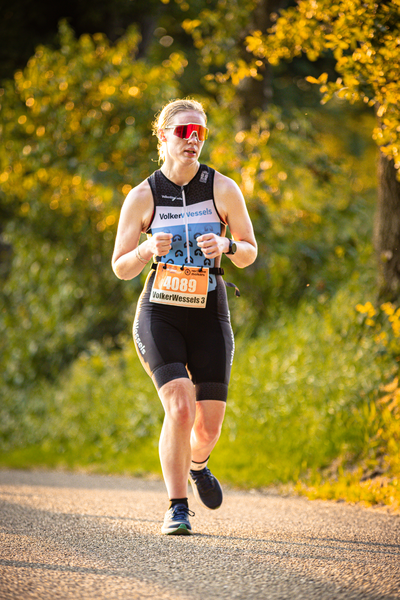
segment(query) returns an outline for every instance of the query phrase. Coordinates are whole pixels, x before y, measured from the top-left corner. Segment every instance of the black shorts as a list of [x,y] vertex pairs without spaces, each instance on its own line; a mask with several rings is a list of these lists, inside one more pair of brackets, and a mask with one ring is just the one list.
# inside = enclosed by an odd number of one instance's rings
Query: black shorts
[[225,286],[221,276],[217,276],[217,289],[208,293],[206,309],[192,308],[150,303],[149,298],[154,276],[154,271],[149,274],[139,300],[133,328],[133,336],[138,355],[146,371],[152,378],[158,391],[167,382],[180,378],[189,378],[194,382],[196,393],[196,400],[215,400],[226,401],[234,349],[234,339],[232,330]]

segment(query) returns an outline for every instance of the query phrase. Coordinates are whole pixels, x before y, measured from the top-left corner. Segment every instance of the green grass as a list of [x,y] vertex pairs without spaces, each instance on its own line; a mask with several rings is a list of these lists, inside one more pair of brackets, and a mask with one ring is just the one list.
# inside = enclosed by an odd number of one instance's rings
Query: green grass
[[68,470],[81,469],[88,472],[112,474],[119,473],[145,477],[151,475],[161,476],[161,470],[159,463],[157,443],[154,439],[134,443],[127,450],[117,453],[108,451],[104,448],[91,446],[86,444],[79,453],[74,445],[62,445],[55,447],[50,443],[39,444],[21,448],[15,448],[11,451],[0,453],[0,467],[8,468],[25,469],[40,467],[50,469],[64,469]]
[[359,337],[359,329],[354,325],[355,317],[352,297],[344,291],[339,293],[329,307],[320,311],[306,306],[262,337],[250,342],[241,341],[232,378],[231,395],[220,451],[215,459],[225,478],[233,483],[238,480],[246,486],[264,486],[278,482],[286,483],[328,466],[338,456],[365,456],[369,450],[368,445],[374,427],[370,420],[370,408],[382,379],[382,362],[377,361],[373,338]]
[[89,351],[82,354],[67,372],[61,376],[56,387],[42,382],[28,392],[22,392],[20,399],[10,392],[2,409],[2,451],[0,458],[0,465],[19,467],[38,465],[42,466],[71,468],[80,467],[95,471],[133,473],[139,475],[159,470],[157,439],[162,420],[162,408],[157,398],[152,384],[143,371],[131,343],[127,343],[125,352],[108,353],[100,344],[93,344]]

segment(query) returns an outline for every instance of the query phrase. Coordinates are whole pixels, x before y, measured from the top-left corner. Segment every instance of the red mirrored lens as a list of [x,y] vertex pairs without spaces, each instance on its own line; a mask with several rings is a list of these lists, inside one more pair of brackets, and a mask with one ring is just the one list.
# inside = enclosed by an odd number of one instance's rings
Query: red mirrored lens
[[208,129],[202,125],[196,124],[187,124],[183,125],[179,125],[175,127],[174,132],[175,135],[183,139],[189,139],[194,131],[196,132],[199,140],[202,141],[206,140],[208,136]]

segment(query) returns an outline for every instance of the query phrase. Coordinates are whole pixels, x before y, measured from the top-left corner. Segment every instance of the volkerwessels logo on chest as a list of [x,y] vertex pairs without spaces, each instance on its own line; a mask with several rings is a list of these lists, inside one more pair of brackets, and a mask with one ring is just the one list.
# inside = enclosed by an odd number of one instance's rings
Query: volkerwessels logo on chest
[[[218,221],[214,206],[213,199],[194,204],[186,208],[186,216],[188,223],[208,223],[214,219]],[[179,225],[184,224],[184,213],[182,207],[169,206],[171,207],[156,206],[156,210],[152,225],[152,229],[159,228],[169,224],[174,225]]]

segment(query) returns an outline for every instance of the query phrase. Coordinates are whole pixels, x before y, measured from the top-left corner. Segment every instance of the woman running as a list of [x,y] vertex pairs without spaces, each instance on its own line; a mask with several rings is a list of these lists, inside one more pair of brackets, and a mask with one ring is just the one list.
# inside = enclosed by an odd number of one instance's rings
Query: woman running
[[[161,465],[170,503],[161,530],[164,534],[188,535],[192,533],[188,500],[188,479],[197,501],[209,509],[218,509],[223,499],[221,486],[207,466],[210,455],[219,438],[224,417],[234,346],[225,286],[220,265],[223,253],[237,266],[243,268],[255,261],[258,247],[242,193],[233,180],[199,162],[200,153],[208,135],[207,118],[202,105],[193,99],[171,101],[163,108],[155,122],[153,132],[158,138],[158,148],[162,167],[130,191],[122,207],[112,261],[113,271],[119,279],[129,280],[139,275],[149,260],[153,263],[138,303],[133,330],[134,341],[142,365],[153,381],[163,405],[165,414],[159,445]],[[139,244],[141,233],[147,233],[147,239]],[[227,225],[232,237],[226,237]]]

